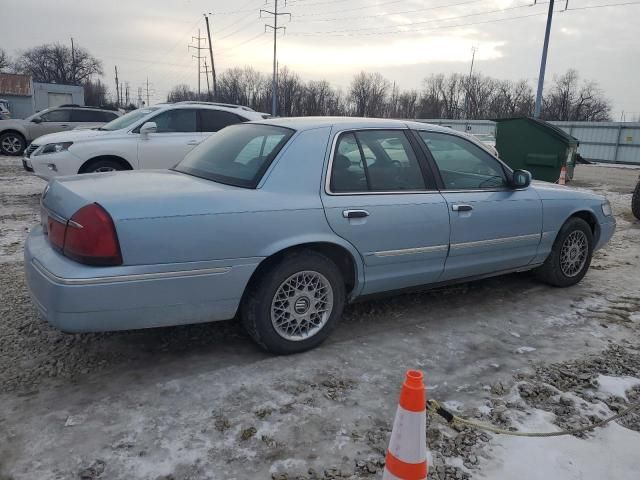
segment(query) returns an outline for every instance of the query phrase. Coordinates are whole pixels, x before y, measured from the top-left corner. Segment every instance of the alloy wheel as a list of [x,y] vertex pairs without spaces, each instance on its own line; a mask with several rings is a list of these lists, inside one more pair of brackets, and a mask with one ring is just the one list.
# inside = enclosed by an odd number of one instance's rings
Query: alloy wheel
[[279,335],[287,340],[294,341],[301,341],[313,337],[323,328],[329,319],[333,308],[333,290],[329,281],[325,276],[315,271],[301,271],[290,276],[278,287],[272,301],[271,310],[271,318],[272,326]]
[[560,253],[560,266],[563,274],[567,277],[574,277],[582,271],[587,260],[589,247],[587,237],[583,231],[575,230],[568,235],[563,244]]
[[10,154],[18,154],[22,147],[22,142],[19,137],[15,136],[5,136],[2,140],[2,150]]

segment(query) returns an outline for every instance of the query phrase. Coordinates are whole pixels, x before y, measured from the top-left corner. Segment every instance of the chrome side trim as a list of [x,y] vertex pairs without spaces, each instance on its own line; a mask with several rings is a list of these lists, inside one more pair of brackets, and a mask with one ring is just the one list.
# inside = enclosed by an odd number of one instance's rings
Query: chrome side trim
[[178,271],[148,273],[113,276],[82,278],[68,278],[60,277],[47,270],[41,263],[34,259],[30,262],[39,272],[55,283],[65,285],[92,285],[108,283],[117,283],[134,281],[189,277],[217,274],[224,274],[230,271],[232,267],[221,267],[201,269]]
[[451,250],[457,250],[476,247],[481,246],[498,245],[515,242],[518,242],[537,239],[539,241],[542,235],[537,233],[536,234],[532,234],[500,238],[477,241],[466,242],[451,244]]
[[385,257],[406,255],[435,252],[444,251],[448,251],[448,245],[435,245],[437,246],[421,247],[404,249],[381,251],[373,252],[373,255],[377,257]]

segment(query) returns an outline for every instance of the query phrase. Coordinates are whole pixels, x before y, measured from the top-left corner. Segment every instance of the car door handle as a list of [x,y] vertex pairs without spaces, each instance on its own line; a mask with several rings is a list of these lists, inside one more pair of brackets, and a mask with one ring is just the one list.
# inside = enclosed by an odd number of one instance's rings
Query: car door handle
[[370,215],[368,211],[364,210],[344,210],[343,213],[343,217],[346,218],[364,218],[369,216]]
[[452,206],[452,210],[455,211],[462,212],[469,211],[473,210],[473,207],[471,205],[465,204],[453,204]]
[[187,142],[187,145],[197,145],[201,142],[200,141],[194,140]]
[[69,125],[67,124],[62,124],[59,126],[64,128],[69,127]]

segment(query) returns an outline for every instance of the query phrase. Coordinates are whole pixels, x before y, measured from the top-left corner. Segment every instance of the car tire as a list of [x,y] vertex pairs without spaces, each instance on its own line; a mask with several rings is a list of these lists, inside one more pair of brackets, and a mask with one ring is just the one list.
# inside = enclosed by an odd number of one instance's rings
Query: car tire
[[639,180],[634,190],[632,198],[631,206],[633,215],[638,219],[640,220],[640,180]]
[[108,159],[99,159],[89,163],[78,172],[81,173],[96,173],[127,170],[120,162],[114,160]]
[[240,316],[245,329],[258,345],[269,352],[277,354],[291,354],[305,351],[317,346],[327,338],[341,317],[346,297],[345,284],[340,270],[332,260],[323,254],[308,249],[287,254],[280,262],[268,266],[249,287],[242,302]]
[[7,132],[0,135],[0,152],[2,155],[13,156],[17,156],[21,155],[24,151],[26,147],[26,141],[24,137],[20,134],[15,132]]
[[568,287],[579,283],[586,274],[590,265],[593,253],[593,233],[588,223],[583,219],[576,217],[572,217],[562,226],[555,240],[550,254],[543,265],[536,270],[537,277],[551,285],[559,287]]

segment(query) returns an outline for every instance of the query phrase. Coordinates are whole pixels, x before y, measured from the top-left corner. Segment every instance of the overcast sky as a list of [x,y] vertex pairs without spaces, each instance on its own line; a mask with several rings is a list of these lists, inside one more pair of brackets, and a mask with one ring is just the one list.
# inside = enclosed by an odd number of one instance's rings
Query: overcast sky
[[[475,71],[502,79],[528,79],[534,86],[538,75],[548,2],[527,0],[288,0],[286,8],[280,0],[280,10],[292,13],[291,20],[279,17],[288,30],[278,41],[278,61],[306,79],[324,79],[346,89],[353,74],[361,70],[379,71],[401,88],[420,88],[422,80],[433,73],[469,72],[472,46],[477,48]],[[270,18],[259,19],[259,8],[273,9],[274,0],[166,0],[0,0],[0,46],[13,54],[42,43],[69,42],[70,37],[104,62],[104,82],[114,91],[113,69],[117,64],[121,80],[129,81],[133,98],[148,76],[153,88],[152,103],[166,100],[167,91],[178,82],[197,86],[197,63],[187,45],[199,31],[206,36],[203,12],[212,12],[214,55],[217,71],[234,66],[251,65],[267,74],[271,72],[273,47],[271,34],[264,32],[264,25]],[[577,69],[583,79],[596,80],[612,102],[614,119],[619,121],[622,110],[640,116],[640,44],[639,37],[640,1],[610,0],[569,0],[569,10],[562,13],[566,0],[556,0],[546,77],[547,81],[571,68]],[[583,8],[611,4],[628,4],[601,8]],[[203,90],[207,80],[202,76]]]

